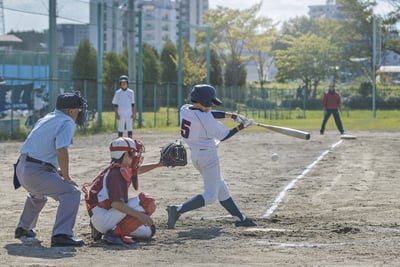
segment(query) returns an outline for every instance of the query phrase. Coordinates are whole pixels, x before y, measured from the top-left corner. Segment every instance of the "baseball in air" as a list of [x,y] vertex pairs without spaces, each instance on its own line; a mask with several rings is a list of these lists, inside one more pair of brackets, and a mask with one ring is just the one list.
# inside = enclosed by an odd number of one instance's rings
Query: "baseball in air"
[[271,156],[272,161],[276,161],[279,160],[279,155],[277,153],[273,153]]

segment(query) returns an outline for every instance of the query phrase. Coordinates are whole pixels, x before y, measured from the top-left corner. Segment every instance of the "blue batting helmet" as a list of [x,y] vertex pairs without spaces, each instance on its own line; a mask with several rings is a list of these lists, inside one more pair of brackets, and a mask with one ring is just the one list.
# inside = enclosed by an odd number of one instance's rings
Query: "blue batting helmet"
[[216,96],[216,92],[215,88],[209,85],[203,84],[198,84],[200,85],[195,85],[192,90],[190,95],[191,99],[191,101],[195,103],[199,103],[205,107],[210,107],[214,104],[215,105],[220,105],[223,103]]

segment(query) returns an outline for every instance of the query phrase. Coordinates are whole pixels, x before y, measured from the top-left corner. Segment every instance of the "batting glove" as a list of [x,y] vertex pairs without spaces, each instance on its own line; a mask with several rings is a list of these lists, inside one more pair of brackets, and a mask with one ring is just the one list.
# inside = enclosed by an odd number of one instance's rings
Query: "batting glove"
[[239,114],[233,114],[232,117],[233,120],[234,118],[234,121],[240,124],[244,122],[244,121],[248,119],[244,116]]
[[242,121],[241,125],[242,124],[244,128],[247,128],[252,126],[254,122],[253,119],[250,119],[246,118]]

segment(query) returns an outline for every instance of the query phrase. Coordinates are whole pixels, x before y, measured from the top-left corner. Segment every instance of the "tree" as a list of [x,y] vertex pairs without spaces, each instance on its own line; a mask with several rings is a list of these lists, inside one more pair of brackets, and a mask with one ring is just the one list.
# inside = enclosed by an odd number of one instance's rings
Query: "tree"
[[287,49],[275,50],[276,65],[279,70],[277,79],[281,81],[300,79],[307,88],[314,88],[313,96],[315,96],[317,87],[322,80],[326,78],[328,73],[335,64],[340,52],[339,48],[326,39],[312,34],[306,34],[299,37],[287,36],[282,41],[286,42]]
[[260,23],[261,27],[255,32],[249,33],[249,41],[244,45],[250,53],[250,59],[254,61],[256,65],[258,73],[259,81],[262,89],[264,88],[264,84],[268,77],[269,70],[273,62],[272,55],[272,48],[276,38],[276,33],[275,26],[272,24],[270,19],[264,19]]
[[223,84],[222,67],[220,59],[218,56],[218,55],[214,49],[211,49],[210,52],[210,63],[211,67],[210,72],[210,84],[214,86],[222,86]]
[[72,62],[72,77],[74,84],[74,89],[83,91],[86,88],[88,102],[90,108],[97,108],[96,102],[97,96],[97,54],[95,49],[91,45],[88,39],[81,40],[81,42]]
[[8,33],[16,36],[21,39],[22,39],[22,43],[17,43],[13,45],[16,50],[38,51],[47,51],[47,48],[42,45],[45,41],[45,34],[42,32],[38,32],[31,30],[33,31],[15,31],[17,32],[12,31]]
[[177,57],[178,52],[174,44],[169,40],[165,43],[165,44],[161,52],[160,58],[161,66],[161,82],[166,83],[177,83],[177,66],[172,59],[173,58]]
[[[260,20],[256,16],[262,4],[262,0],[245,10],[231,9],[219,6],[215,9],[210,9],[203,17],[205,23],[211,26],[211,42],[226,66],[225,72],[229,71],[234,73],[225,74],[225,77],[232,77],[229,81],[225,80],[225,83],[232,83],[232,85],[237,85],[242,82],[242,77],[246,75],[246,72],[240,72],[244,70],[242,64],[244,61],[243,57],[242,59],[244,47],[249,38],[249,33],[254,32],[260,24]],[[205,37],[204,34],[199,34],[199,40],[203,42]]]
[[[183,87],[191,87],[196,84],[205,82],[206,74],[206,64],[204,60],[204,56],[200,56],[198,52],[190,47],[186,41],[184,41],[182,47],[182,67]],[[172,57],[172,61],[178,66],[178,56]]]
[[103,72],[102,76],[103,86],[103,106],[112,109],[111,101],[116,90],[119,89],[119,83],[118,83],[120,75],[126,75],[128,72],[128,68],[127,63],[123,63],[124,56],[116,54],[113,50],[104,55],[103,64]]
[[160,95],[160,90],[158,91],[156,96],[153,95],[153,91],[154,85],[157,85],[160,80],[161,70],[157,52],[155,49],[146,43],[144,43],[142,51],[143,51],[143,93],[143,110],[146,111],[153,110],[153,103],[154,97],[157,97]]

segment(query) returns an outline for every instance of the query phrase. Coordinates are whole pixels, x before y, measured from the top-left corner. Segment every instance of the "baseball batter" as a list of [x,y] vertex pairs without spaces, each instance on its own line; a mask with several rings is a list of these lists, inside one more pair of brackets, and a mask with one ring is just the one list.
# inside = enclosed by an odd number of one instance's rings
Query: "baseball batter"
[[132,124],[133,120],[136,118],[135,103],[135,96],[134,91],[128,88],[128,78],[125,74],[119,77],[120,88],[115,93],[112,102],[114,106],[115,114],[116,119],[119,121],[118,126],[118,137],[122,137],[126,125],[128,137],[132,138],[133,129]]
[[[223,207],[236,219],[235,226],[257,226],[251,219],[246,217],[239,209],[233,200],[227,185],[220,173],[220,166],[217,148],[219,143],[231,137],[239,131],[250,126],[253,122],[242,115],[219,111],[211,111],[213,105],[221,105],[222,103],[216,96],[216,91],[212,86],[201,84],[194,86],[191,92],[191,98],[192,104],[187,104],[182,106],[180,112],[180,119],[181,135],[184,141],[190,146],[192,163],[202,176],[204,185],[204,192],[191,198],[182,204],[167,207],[168,217],[168,229],[175,228],[176,222],[182,213],[197,209],[210,204],[218,200]],[[231,118],[241,124],[230,130],[223,124],[217,120],[224,118]]]

